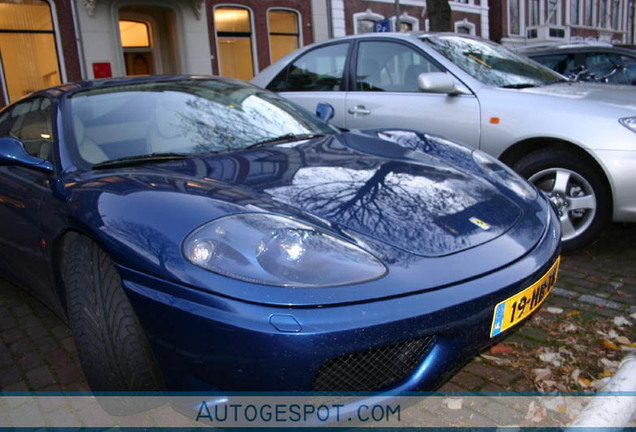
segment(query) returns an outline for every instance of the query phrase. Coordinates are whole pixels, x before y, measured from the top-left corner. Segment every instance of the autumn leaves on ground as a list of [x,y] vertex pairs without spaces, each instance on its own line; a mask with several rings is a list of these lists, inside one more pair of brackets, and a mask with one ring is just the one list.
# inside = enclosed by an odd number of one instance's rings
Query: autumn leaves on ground
[[[629,316],[604,317],[587,311],[569,310],[557,307],[542,308],[526,325],[535,328],[548,334],[547,340],[541,345],[530,348],[522,341],[504,342],[495,346],[480,356],[486,361],[499,366],[509,366],[522,373],[526,379],[526,384],[533,385],[538,391],[555,391],[564,392],[600,390],[610,377],[614,375],[623,357],[636,348],[636,313]],[[511,388],[512,391],[523,391],[529,388],[517,389]]]

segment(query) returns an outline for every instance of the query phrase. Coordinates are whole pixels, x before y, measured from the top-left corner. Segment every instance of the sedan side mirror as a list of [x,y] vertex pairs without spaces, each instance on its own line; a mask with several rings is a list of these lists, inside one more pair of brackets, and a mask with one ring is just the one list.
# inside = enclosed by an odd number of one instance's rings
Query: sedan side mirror
[[448,73],[442,72],[431,72],[429,73],[423,73],[418,76],[417,81],[418,89],[424,92],[433,93],[442,93],[454,95],[459,93],[454,77]]
[[323,102],[319,102],[316,108],[316,116],[322,120],[327,123],[334,117],[335,113],[335,109],[331,104]]
[[20,140],[10,137],[2,137],[0,140],[0,165],[16,165],[40,170],[46,172],[53,172],[54,168],[53,164],[47,160],[32,156],[27,153],[23,144]]

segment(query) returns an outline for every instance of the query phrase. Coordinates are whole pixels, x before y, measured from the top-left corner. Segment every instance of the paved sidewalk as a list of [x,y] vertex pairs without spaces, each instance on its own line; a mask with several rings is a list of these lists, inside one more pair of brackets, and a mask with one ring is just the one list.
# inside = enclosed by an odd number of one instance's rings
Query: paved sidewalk
[[[11,284],[0,280],[0,388],[3,392],[18,391],[89,391],[81,372],[70,330],[51,312],[41,303]],[[636,227],[613,226],[597,244],[585,251],[564,257],[557,286],[542,308],[559,307],[567,311],[572,310],[583,311],[589,315],[603,317],[628,316],[636,311]],[[530,391],[536,389],[533,382],[510,365],[498,365],[479,358],[466,365],[441,391]],[[507,339],[531,350],[549,343],[551,335],[531,325],[525,325]]]

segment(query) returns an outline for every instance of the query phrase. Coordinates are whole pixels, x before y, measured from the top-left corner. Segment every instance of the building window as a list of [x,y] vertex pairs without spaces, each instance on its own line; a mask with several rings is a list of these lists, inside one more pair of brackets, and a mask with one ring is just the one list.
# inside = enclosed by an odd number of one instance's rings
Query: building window
[[360,13],[353,14],[354,26],[354,34],[370,33],[374,32],[374,27],[375,23],[384,19],[385,17],[382,15],[374,13],[369,9],[366,10],[368,11]]
[[616,30],[620,30],[621,29],[622,7],[622,2],[619,0],[613,0],[612,5],[612,28]]
[[548,0],[547,22],[552,25],[561,25],[561,0]]
[[607,27],[608,21],[608,0],[600,0],[599,15],[599,19],[598,26],[602,28],[603,28]]
[[466,19],[461,20],[463,21],[459,21],[454,23],[454,27],[455,33],[461,34],[472,35],[476,35],[476,28],[475,24],[471,23]]
[[218,47],[218,53],[221,76],[249,80],[254,77],[254,62],[252,46],[252,36],[251,15],[249,10],[243,8],[233,7],[219,7],[214,10],[214,20],[216,31]]
[[540,0],[530,0],[529,9],[529,25],[532,26],[536,26],[540,25],[540,8],[539,4]]
[[571,0],[570,7],[570,16],[571,24],[574,25],[580,25],[581,17],[581,0]]
[[270,41],[270,59],[272,63],[300,47],[299,21],[298,16],[295,12],[284,10],[270,10],[268,14],[269,33]]
[[33,0],[22,4],[17,4],[11,0],[0,0],[0,57],[2,64],[3,78],[7,89],[9,102],[14,101],[36,90],[56,85],[61,83],[60,69],[50,4],[44,1]]
[[585,14],[584,25],[586,26],[590,26],[590,27],[594,25],[594,0],[584,0],[585,2]]
[[[403,32],[415,31],[419,31],[419,21],[417,18],[409,16],[407,12],[400,14],[400,31]],[[391,19],[391,25],[394,30],[396,27],[396,19],[394,15]]]
[[151,38],[150,26],[146,22],[127,20],[119,20],[120,36],[124,57],[126,72],[126,76],[144,76],[154,74],[154,59]]
[[521,0],[509,0],[508,5],[508,12],[509,34],[514,36],[517,35],[521,35]]
[[147,23],[135,21],[121,20],[120,19],[119,24],[122,47],[127,48],[146,48],[151,47],[149,27]]

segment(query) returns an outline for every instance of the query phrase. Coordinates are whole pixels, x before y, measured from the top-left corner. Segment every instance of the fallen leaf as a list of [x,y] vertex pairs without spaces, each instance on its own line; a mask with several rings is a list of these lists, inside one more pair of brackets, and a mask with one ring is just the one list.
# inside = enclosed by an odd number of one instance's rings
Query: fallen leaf
[[568,317],[572,316],[576,316],[580,314],[581,313],[577,310],[573,310],[566,313],[567,318]]
[[601,360],[600,358],[600,362],[605,368],[612,369],[617,369],[619,365],[619,362],[617,361],[612,361],[606,358],[602,358]]
[[633,344],[632,343],[627,337],[621,336],[619,336],[615,338],[616,342],[617,342],[620,344],[629,346]]
[[540,368],[532,370],[535,374],[535,381],[545,380],[545,379],[550,377],[551,375],[551,370],[548,368]]
[[619,349],[617,345],[610,341],[604,338],[603,341],[603,343],[605,347],[613,350],[617,350]]
[[442,400],[442,402],[448,409],[453,410],[458,410],[462,409],[463,399],[446,398]]
[[633,325],[632,322],[631,322],[624,317],[620,316],[618,316],[614,318],[614,324],[618,326],[618,327],[627,326],[631,326]]
[[560,331],[563,332],[572,332],[578,330],[578,327],[575,325],[571,323],[566,323],[568,324],[563,323],[565,324],[561,324]]
[[584,387],[591,387],[592,383],[591,381],[585,378],[581,377],[579,377],[577,381],[579,385],[580,385]]
[[547,311],[552,314],[559,314],[563,313],[563,309],[558,307],[547,307]]
[[548,352],[547,352],[540,354],[539,357],[543,362],[549,363],[557,367],[561,366],[561,358],[558,353]]
[[508,365],[512,362],[510,360],[497,357],[491,356],[485,354],[481,354],[480,357],[494,363],[498,365]]
[[511,347],[503,344],[498,344],[491,347],[490,352],[492,354],[501,354],[513,352],[515,350]]
[[572,372],[571,377],[573,381],[577,382],[581,372],[580,369],[577,368]]

